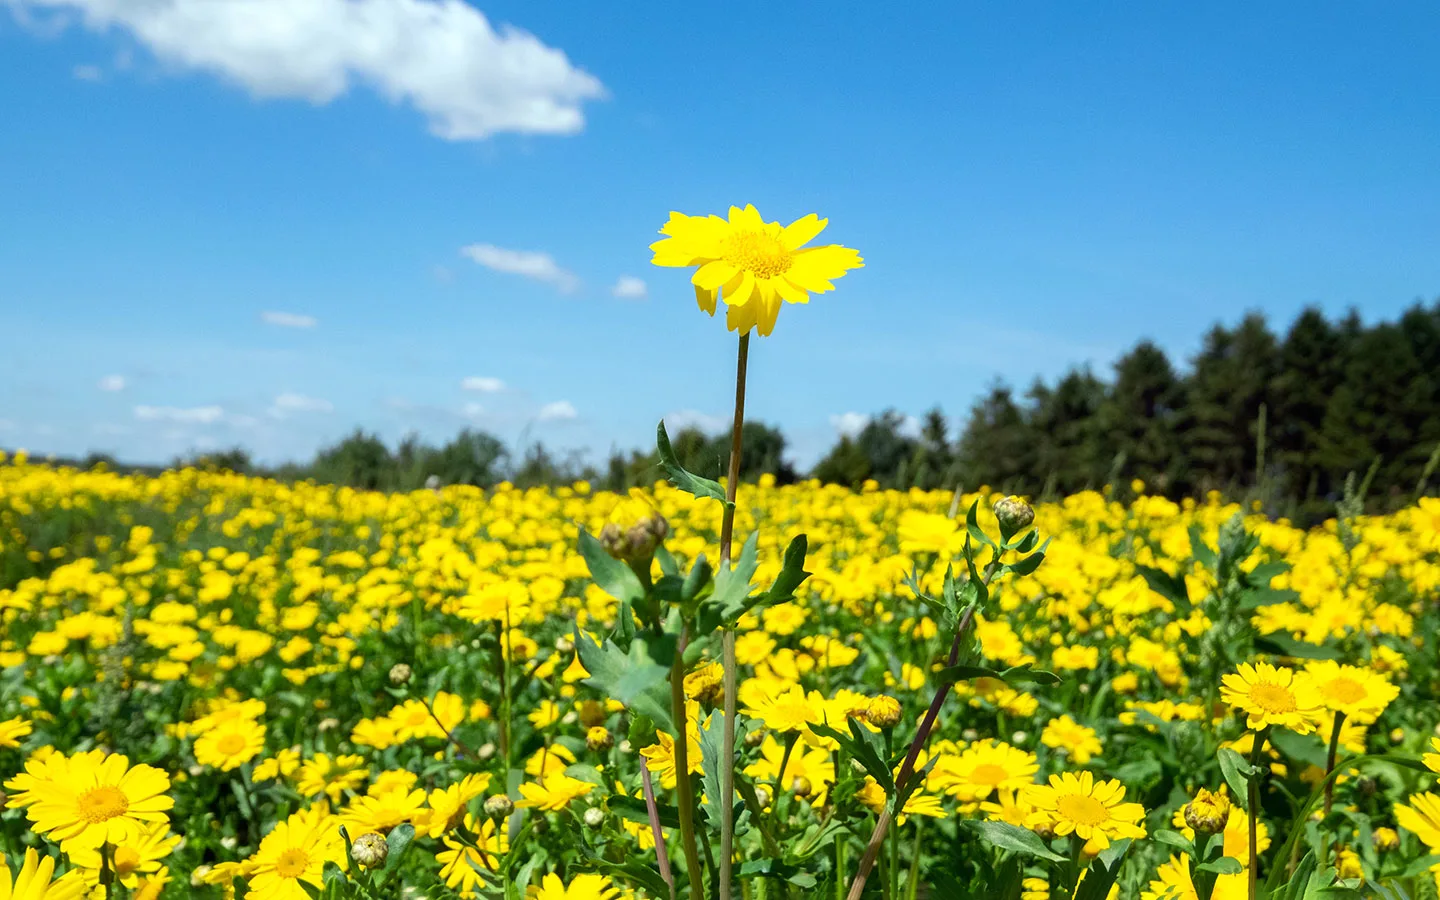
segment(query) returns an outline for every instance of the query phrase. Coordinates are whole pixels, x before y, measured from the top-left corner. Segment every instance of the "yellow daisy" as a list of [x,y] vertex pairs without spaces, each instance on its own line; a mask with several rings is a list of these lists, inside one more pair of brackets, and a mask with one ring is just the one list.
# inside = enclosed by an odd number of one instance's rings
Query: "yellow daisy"
[[1305,672],[1315,686],[1325,707],[1333,712],[1345,714],[1348,719],[1361,724],[1373,723],[1388,705],[1398,696],[1399,688],[1382,675],[1370,670],[1326,660],[1306,664]]
[[30,734],[33,729],[32,723],[23,718],[17,717],[0,722],[0,749],[19,747],[20,739]]
[[343,869],[347,866],[346,848],[336,819],[325,811],[322,805],[298,812],[279,824],[262,840],[256,853],[250,859],[249,891],[246,896],[255,900],[309,900],[302,882],[318,887],[323,885],[323,872],[326,862],[334,862]]
[[527,896],[529,900],[618,900],[621,892],[612,885],[607,878],[601,875],[588,873],[574,875],[567,885],[554,873],[545,876],[537,890],[533,886],[531,890],[535,892]]
[[194,753],[197,763],[229,772],[254,758],[263,749],[266,730],[264,725],[249,719],[239,718],[225,721],[205,731],[195,742]]
[[508,837],[504,828],[497,829],[494,819],[488,819],[477,829],[474,817],[466,817],[466,829],[474,835],[473,840],[463,842],[447,835],[442,838],[446,849],[435,854],[442,867],[440,873],[447,886],[466,897],[475,896],[479,887],[486,886],[482,872],[494,873],[500,864],[500,857],[509,851]]
[[548,811],[556,811],[564,808],[574,799],[587,795],[595,787],[592,783],[579,780],[560,773],[545,777],[540,783],[522,783],[519,788],[523,798],[516,805],[520,807],[533,807]]
[[[181,841],[180,836],[170,834],[168,823],[156,823],[145,828],[131,841],[115,846],[111,862],[112,870],[120,882],[134,891],[138,887],[141,876],[156,874],[162,867],[160,861],[169,855]],[[102,861],[99,847],[89,848],[77,848],[69,853],[71,863],[83,871],[84,879],[91,884],[98,884]]]
[[940,755],[928,779],[931,788],[968,803],[986,799],[997,790],[1018,791],[1030,785],[1038,769],[1036,755],[1002,742],[984,740],[971,745],[957,755],[946,754]]
[[727,329],[744,334],[755,328],[763,336],[772,333],[781,303],[808,303],[809,294],[833,290],[833,280],[864,264],[857,251],[837,245],[804,248],[829,224],[812,213],[784,227],[778,222],[765,222],[752,204],[742,208],[730,206],[728,220],[719,216],[689,216],[674,211],[659,233],[667,236],[651,245],[653,264],[666,267],[698,267],[692,278],[699,307],[712,316],[721,298],[727,305]]
[[426,794],[423,790],[408,791],[401,789],[368,794],[355,799],[339,814],[340,821],[354,834],[369,832],[387,833],[398,825],[412,820],[419,814],[425,804]]
[[354,790],[365,781],[369,774],[362,757],[355,755],[341,755],[333,758],[327,753],[317,753],[300,766],[297,787],[302,795],[313,796],[323,793],[333,802],[338,802],[346,790]]
[[1440,794],[1432,793],[1410,795],[1409,805],[1396,805],[1394,810],[1397,823],[1403,828],[1415,834],[1433,852],[1440,852]]
[[7,900],[75,900],[85,895],[89,886],[73,872],[52,881],[55,860],[48,856],[41,858],[34,848],[26,848],[21,869],[12,882],[12,872],[4,856],[0,854],[0,898]]
[[171,783],[164,771],[143,764],[130,767],[127,757],[97,749],[68,756],[53,753],[42,761],[28,760],[25,771],[4,784],[13,793],[7,805],[13,808],[25,808],[33,830],[59,841],[67,852],[77,848],[93,848],[105,843],[120,845],[135,840],[147,824],[168,822],[167,813],[174,801],[165,794]]
[[1057,835],[1077,834],[1084,841],[1093,842],[1103,850],[1114,838],[1141,838],[1146,833],[1142,823],[1146,812],[1139,803],[1124,803],[1125,787],[1117,780],[1096,782],[1091,772],[1083,772],[1079,774],[1067,773],[1050,776],[1049,784],[1030,787],[1026,798],[1052,827]]
[[1041,735],[1041,742],[1049,747],[1065,751],[1073,762],[1078,765],[1085,765],[1095,756],[1101,754],[1103,747],[1094,729],[1078,724],[1068,714],[1052,720],[1047,724]]
[[1222,678],[1221,700],[1248,715],[1247,726],[1254,731],[1273,726],[1285,727],[1303,735],[1314,730],[1323,707],[1322,699],[1308,676],[1263,662],[1253,665],[1242,663],[1234,674],[1227,674]]
[[1438,774],[1440,774],[1440,737],[1431,738],[1431,747],[1437,752],[1424,754],[1421,759],[1427,767]]

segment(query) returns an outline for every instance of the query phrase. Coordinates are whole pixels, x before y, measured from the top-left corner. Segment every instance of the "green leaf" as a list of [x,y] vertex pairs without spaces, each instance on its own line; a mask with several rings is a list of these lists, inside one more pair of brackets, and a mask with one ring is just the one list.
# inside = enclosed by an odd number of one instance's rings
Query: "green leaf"
[[795,590],[811,575],[803,568],[808,545],[806,536],[802,534],[792,539],[785,552],[781,569],[771,587],[763,593],[751,595],[751,579],[758,566],[758,532],[754,532],[746,542],[733,570],[729,572],[723,570],[716,575],[714,592],[701,606],[698,634],[706,634],[717,628],[733,626],[743,615],[757,608],[764,608],[793,600]]
[[704,722],[701,728],[700,741],[704,774],[702,778],[703,789],[702,804],[706,816],[718,827],[721,821],[722,809],[721,802],[722,793],[720,777],[723,767],[721,762],[725,714],[721,711],[714,711]]
[[1270,736],[1270,743],[1293,760],[1325,769],[1327,760],[1327,748],[1322,740],[1314,736],[1303,736],[1288,730],[1274,730]]
[[582,529],[579,535],[579,552],[586,562],[593,580],[603,590],[612,597],[623,602],[635,603],[643,599],[646,594],[637,575],[624,563],[609,555],[592,535]]
[[1258,588],[1267,588],[1274,578],[1289,571],[1291,567],[1289,563],[1279,560],[1258,564],[1246,577],[1247,581],[1252,585]]
[[1065,862],[1064,857],[1050,849],[1040,837],[1032,831],[1008,823],[988,821],[967,821],[965,824],[978,834],[982,840],[991,845],[1006,850],[1055,862]]
[[976,543],[996,549],[996,544],[978,525],[977,515],[979,500],[977,499],[969,508],[966,515],[966,530]]
[[588,869],[608,876],[617,881],[642,888],[652,897],[669,897],[669,889],[654,866],[639,859],[630,859],[624,862],[612,862],[597,855],[593,855],[588,858],[577,861],[577,868]]
[[1073,900],[1105,900],[1116,881],[1131,843],[1130,839],[1123,839],[1114,842],[1097,856],[1088,867],[1073,896]]
[[680,598],[683,603],[689,603],[695,599],[711,579],[713,572],[703,552],[695,560],[690,571],[685,578],[680,591]]
[[1288,635],[1280,634],[1273,634],[1257,637],[1254,642],[1257,650],[1282,656],[1300,659],[1331,660],[1341,659],[1342,655],[1338,649],[1299,641]]
[[1183,577],[1170,574],[1160,569],[1137,564],[1135,568],[1145,581],[1151,590],[1176,604],[1179,612],[1187,612],[1191,607],[1186,583]]
[[662,419],[657,428],[657,449],[661,464],[674,487],[700,498],[708,498],[716,500],[728,507],[733,506],[727,499],[723,488],[718,482],[692,474],[683,468],[675,455]]
[[1050,541],[1048,537],[1045,543],[1039,550],[1005,566],[1007,571],[1023,576],[1027,576],[1033,573],[1044,561]]
[[1249,611],[1268,606],[1283,603],[1290,603],[1298,600],[1300,594],[1293,590],[1262,587],[1249,590],[1244,593],[1239,604],[1239,609],[1243,611]]
[[602,787],[607,785],[606,780],[599,770],[590,764],[577,763],[567,766],[564,770],[564,774],[569,777]]
[[388,873],[397,870],[413,843],[415,836],[415,827],[409,823],[402,823],[391,830],[386,839],[387,847],[387,854],[384,870]]
[[894,776],[881,751],[878,736],[850,720],[849,724],[850,734],[844,734],[835,729],[823,724],[814,724],[809,727],[815,734],[836,740],[847,754],[860,762],[868,774],[872,776],[889,795],[893,796],[896,792]]
[[1196,871],[1207,872],[1219,875],[1229,875],[1238,874],[1244,870],[1244,866],[1236,858],[1226,856],[1195,866]]
[[577,627],[574,641],[583,666],[590,674],[584,683],[598,690],[634,711],[649,717],[661,728],[673,734],[675,729],[670,707],[669,668],[656,662],[646,641],[637,639],[632,642],[628,652],[621,650],[613,641],[607,640],[603,646]]
[[1431,854],[1412,861],[1397,877],[1404,879],[1412,878],[1426,872],[1440,865],[1440,854]]
[[1002,680],[1010,684],[1038,684],[1047,685],[1059,683],[1062,679],[1053,673],[1043,670],[1032,669],[1031,664],[1027,663],[1002,670],[997,670],[981,666],[960,665],[943,668],[938,674],[939,681],[946,684],[988,677]]
[[679,577],[679,570],[678,565],[672,554],[661,544],[656,547],[655,558],[660,565],[663,576]]
[[1187,529],[1193,558],[1209,569],[1214,570],[1218,561],[1217,552],[1204,543],[1202,530],[1200,524],[1193,524]]
[[793,600],[795,590],[812,574],[803,569],[808,549],[808,539],[804,533],[794,537],[787,546],[782,561],[782,567],[770,589],[766,593],[758,605],[769,606]]
[[1248,788],[1248,780],[1253,771],[1249,763],[1237,752],[1230,748],[1221,748],[1218,752],[1218,758],[1222,773],[1231,790],[1232,800],[1242,807],[1247,806]]
[[1193,842],[1182,834],[1172,830],[1160,829],[1152,833],[1152,837],[1158,842],[1175,847],[1193,856],[1195,852],[1195,847]]

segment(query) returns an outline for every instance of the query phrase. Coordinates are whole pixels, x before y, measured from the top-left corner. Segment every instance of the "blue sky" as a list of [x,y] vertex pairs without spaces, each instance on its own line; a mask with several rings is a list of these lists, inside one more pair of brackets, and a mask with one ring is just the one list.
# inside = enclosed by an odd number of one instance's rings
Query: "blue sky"
[[802,465],[813,461],[844,426],[889,406],[915,415],[938,404],[957,421],[994,377],[1022,385],[1088,362],[1101,374],[1132,343],[1148,336],[1183,360],[1211,324],[1260,308],[1281,328],[1306,304],[1381,319],[1440,293],[1440,37],[1434,4],[872,4],[442,3],[437,0],[154,0],[0,0],[0,445],[73,455],[97,448],[134,461],[164,461],[188,450],[242,444],[264,461],[302,458],[360,425],[393,441],[410,430],[440,441],[467,425],[603,455],[648,442],[660,415],[718,424],[729,414],[734,337],[695,309],[685,271],[651,268],[647,247],[671,208],[699,215],[746,202],[785,222],[812,211],[831,218],[825,238],[860,249],[868,264],[806,307],[789,307],[752,353],[751,414],[783,426]]

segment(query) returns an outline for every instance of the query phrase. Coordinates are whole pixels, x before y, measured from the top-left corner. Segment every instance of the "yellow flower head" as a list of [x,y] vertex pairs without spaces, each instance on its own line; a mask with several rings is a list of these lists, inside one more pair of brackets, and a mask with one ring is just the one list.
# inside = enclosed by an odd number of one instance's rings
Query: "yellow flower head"
[[516,805],[520,807],[533,807],[548,811],[555,811],[565,808],[573,800],[586,795],[596,786],[591,783],[572,778],[562,773],[556,773],[543,778],[540,783],[522,783],[519,788],[523,798]]
[[327,814],[321,805],[292,814],[286,821],[280,823],[262,840],[256,853],[250,860],[249,891],[245,896],[261,900],[289,900],[306,895],[299,882],[321,887],[325,862],[333,862],[345,870],[348,862],[344,841],[335,818]]
[[1412,795],[1409,799],[1409,805],[1398,805],[1394,807],[1396,821],[1403,828],[1415,834],[1433,853],[1440,852],[1440,795],[1432,792]]
[[0,896],[10,900],[77,900],[87,894],[89,886],[73,872],[52,881],[55,860],[48,856],[41,858],[34,848],[26,848],[21,869],[12,882],[12,872],[4,856],[0,854]]
[[1095,756],[1103,752],[1103,747],[1094,729],[1077,723],[1067,714],[1050,721],[1042,732],[1041,740],[1046,746],[1065,751],[1073,762],[1078,765],[1085,765]]
[[552,873],[545,876],[537,889],[533,886],[527,900],[618,900],[621,895],[619,890],[613,886],[605,876],[591,873],[573,875],[567,885],[560,877]]
[[832,281],[864,263],[857,251],[837,245],[804,248],[829,224],[812,213],[784,227],[778,222],[765,222],[753,205],[730,208],[728,220],[717,216],[689,216],[674,211],[659,233],[667,236],[651,245],[654,265],[669,267],[698,267],[692,278],[700,308],[713,316],[720,298],[727,304],[727,329],[744,334],[756,328],[763,337],[772,333],[781,303],[808,303],[809,294],[833,290]]
[[1382,675],[1367,669],[1341,664],[1329,660],[1310,663],[1305,669],[1326,708],[1337,713],[1343,713],[1349,720],[1362,724],[1373,723],[1389,703],[1398,696],[1399,688]]
[[1095,843],[1101,849],[1108,847],[1111,840],[1118,838],[1142,838],[1146,833],[1142,823],[1146,812],[1139,803],[1124,803],[1125,787],[1117,780],[1096,782],[1091,772],[1082,772],[1078,775],[1071,773],[1051,775],[1048,785],[1030,787],[1027,799],[1037,810],[1036,816],[1051,825],[1056,835],[1077,834],[1082,840]]
[[1273,726],[1285,727],[1302,734],[1311,733],[1315,728],[1324,705],[1318,691],[1306,675],[1262,662],[1254,665],[1241,663],[1236,673],[1225,675],[1222,680],[1221,700],[1248,715],[1247,724],[1252,731]]
[[174,801],[164,793],[171,787],[169,777],[161,770],[144,764],[130,767],[127,757],[97,749],[68,756],[53,753],[42,761],[28,760],[25,771],[4,784],[13,794],[6,805],[25,808],[33,829],[61,842],[63,849],[95,848],[105,843],[120,845],[137,840],[147,824],[168,822],[167,813]]
[[254,758],[263,749],[266,727],[250,719],[238,718],[229,720],[205,731],[195,742],[194,752],[197,763],[229,772]]
[[1039,765],[1034,754],[1002,742],[986,740],[971,745],[958,755],[945,754],[939,757],[927,781],[930,787],[966,802],[983,801],[996,791],[1018,791],[1030,786]]

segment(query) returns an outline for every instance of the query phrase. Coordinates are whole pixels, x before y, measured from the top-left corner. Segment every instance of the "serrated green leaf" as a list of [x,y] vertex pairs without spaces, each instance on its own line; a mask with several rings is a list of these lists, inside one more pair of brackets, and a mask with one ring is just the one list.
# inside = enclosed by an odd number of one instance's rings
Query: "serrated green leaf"
[[966,823],[984,842],[1002,849],[1055,862],[1065,862],[1064,857],[1050,849],[1040,837],[1032,831],[1008,823],[991,821],[967,821]]
[[384,869],[387,873],[398,869],[413,843],[415,836],[415,827],[409,823],[403,823],[394,827],[386,837],[387,853]]
[[728,507],[733,505],[727,500],[724,490],[719,482],[690,473],[681,466],[672,448],[663,420],[657,426],[657,449],[661,464],[674,487],[700,498],[707,498],[716,500]]
[[[624,819],[649,826],[649,817],[645,802],[642,798],[631,797],[617,794],[610,797],[606,802],[607,808]],[[657,802],[657,816],[662,827],[674,829],[679,827],[679,815],[678,808],[672,805],[661,804]]]
[[1271,634],[1255,638],[1255,649],[1277,655],[1299,659],[1336,660],[1342,657],[1341,652],[1336,648],[1303,642],[1284,634]]
[[609,555],[594,537],[582,529],[579,535],[578,548],[596,584],[610,596],[623,602],[636,603],[644,598],[645,592],[637,575],[624,563]]
[[1134,567],[1152,591],[1170,600],[1177,605],[1180,612],[1186,612],[1192,607],[1188,595],[1188,588],[1183,577],[1170,574],[1158,568],[1138,564]]
[[1152,838],[1161,843],[1175,847],[1193,856],[1195,852],[1194,842],[1180,833],[1166,829],[1158,829],[1151,834]]
[[1130,838],[1114,842],[1097,856],[1088,867],[1073,896],[1073,900],[1105,900],[1116,881],[1131,844]]
[[979,527],[977,515],[979,501],[978,499],[971,504],[967,511],[966,518],[966,530],[976,543],[996,549],[996,543]]
[[1047,539],[1040,549],[1006,566],[1007,571],[1023,576],[1028,576],[1038,569],[1045,559],[1050,539]]
[[856,724],[853,720],[848,720],[850,734],[845,734],[825,724],[811,724],[811,731],[818,735],[836,740],[847,754],[861,763],[867,773],[876,780],[889,796],[893,796],[896,791],[896,786],[891,768],[884,759],[877,736]]
[[674,734],[674,723],[670,709],[669,668],[654,661],[647,641],[638,638],[632,642],[628,652],[622,650],[612,641],[607,640],[603,646],[577,627],[574,641],[582,663],[589,675],[584,682],[635,711],[649,717],[662,729]]
[[723,768],[721,762],[725,714],[721,711],[715,711],[710,714],[701,726],[700,735],[703,774],[702,778],[703,792],[701,799],[703,809],[708,819],[718,827],[721,821],[722,809],[721,773]]

